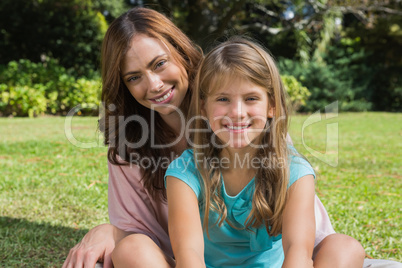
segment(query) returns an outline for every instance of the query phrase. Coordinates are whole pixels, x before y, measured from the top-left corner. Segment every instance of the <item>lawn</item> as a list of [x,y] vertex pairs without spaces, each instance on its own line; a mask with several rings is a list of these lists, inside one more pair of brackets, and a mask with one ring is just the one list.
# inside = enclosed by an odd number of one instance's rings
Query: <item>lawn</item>
[[[70,127],[65,128],[65,117],[42,117],[37,119],[19,118],[0,118],[0,267],[60,267],[70,248],[80,240],[87,230],[98,224],[108,222],[107,209],[107,183],[106,148],[102,145],[101,136],[97,130],[97,117],[73,117]],[[402,153],[402,114],[380,113],[345,113],[339,115],[324,117],[318,123],[317,118],[306,115],[297,115],[292,118],[290,133],[296,148],[308,158],[317,172],[317,193],[327,209],[336,231],[353,236],[362,243],[370,257],[402,261],[401,245],[402,235],[401,231]]]

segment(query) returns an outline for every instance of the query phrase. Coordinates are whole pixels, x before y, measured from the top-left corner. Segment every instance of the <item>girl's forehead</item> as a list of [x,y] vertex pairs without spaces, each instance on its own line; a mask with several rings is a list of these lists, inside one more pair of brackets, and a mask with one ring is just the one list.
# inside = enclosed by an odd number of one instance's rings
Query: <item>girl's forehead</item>
[[235,97],[236,96],[247,96],[251,95],[258,96],[264,99],[264,96],[268,96],[268,92],[266,87],[258,84],[248,79],[240,77],[236,77],[231,80],[227,80],[222,83],[221,86],[216,86],[210,87],[210,91],[205,95],[207,99],[210,98],[212,99],[219,96]]
[[225,74],[221,76],[216,74],[215,78],[211,79],[210,84],[209,82],[208,92],[206,92],[206,95],[209,96],[219,94],[231,90],[232,92],[235,91],[241,87],[245,87],[243,86],[246,85],[254,87],[259,87],[259,85],[258,85],[247,78],[241,75],[237,74]]
[[224,91],[228,88],[239,83],[241,83],[247,79],[243,77],[236,74],[230,74],[224,73],[226,74],[215,74],[213,78],[210,80],[208,88],[207,95],[210,95],[215,94],[219,92]]

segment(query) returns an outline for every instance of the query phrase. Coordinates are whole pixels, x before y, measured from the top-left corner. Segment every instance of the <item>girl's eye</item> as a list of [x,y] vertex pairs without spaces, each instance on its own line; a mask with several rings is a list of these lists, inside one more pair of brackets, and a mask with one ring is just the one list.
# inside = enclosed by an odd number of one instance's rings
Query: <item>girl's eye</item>
[[250,101],[254,101],[259,99],[255,97],[254,97],[249,97],[245,100]]
[[163,61],[158,62],[155,67],[155,68],[159,68],[166,64],[167,61],[165,60],[161,60]]
[[220,98],[218,98],[217,101],[219,102],[223,102],[228,101],[228,98],[222,97]]

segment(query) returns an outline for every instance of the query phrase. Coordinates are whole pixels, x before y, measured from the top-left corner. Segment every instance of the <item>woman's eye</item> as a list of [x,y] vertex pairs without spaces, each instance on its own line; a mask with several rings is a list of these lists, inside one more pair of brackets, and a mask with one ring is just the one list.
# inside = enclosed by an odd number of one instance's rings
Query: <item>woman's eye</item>
[[254,101],[259,99],[255,97],[254,97],[249,97],[245,100],[250,101]]
[[139,76],[134,76],[130,77],[126,80],[129,82],[135,81],[139,79],[141,77]]
[[163,60],[161,61],[156,64],[156,68],[159,68],[163,66],[164,64],[165,66],[166,60]]
[[218,98],[217,101],[222,102],[228,101],[228,98],[221,97],[223,98]]

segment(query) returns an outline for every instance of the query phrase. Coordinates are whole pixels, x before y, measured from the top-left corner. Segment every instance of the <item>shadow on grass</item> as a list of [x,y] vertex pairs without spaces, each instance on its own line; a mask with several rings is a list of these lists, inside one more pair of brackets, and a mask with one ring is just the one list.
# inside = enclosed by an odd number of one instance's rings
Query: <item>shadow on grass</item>
[[47,223],[41,223],[31,222],[26,220],[7,217],[0,217],[0,267],[61,267],[71,247],[81,240],[88,230],[82,229],[77,229],[59,226],[54,226]]

